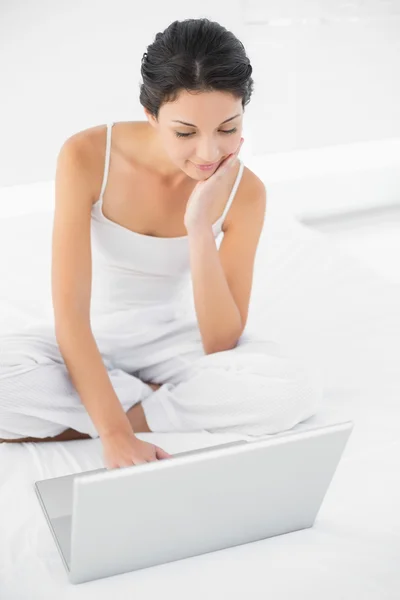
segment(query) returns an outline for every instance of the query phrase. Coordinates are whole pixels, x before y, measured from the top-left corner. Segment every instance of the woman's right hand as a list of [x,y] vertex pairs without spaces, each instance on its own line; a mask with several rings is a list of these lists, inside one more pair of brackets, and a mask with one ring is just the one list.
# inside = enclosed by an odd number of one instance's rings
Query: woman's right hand
[[103,447],[103,456],[105,465],[107,469],[117,468],[150,462],[173,457],[158,446],[141,440],[136,437],[132,429],[127,428],[102,436],[101,439]]

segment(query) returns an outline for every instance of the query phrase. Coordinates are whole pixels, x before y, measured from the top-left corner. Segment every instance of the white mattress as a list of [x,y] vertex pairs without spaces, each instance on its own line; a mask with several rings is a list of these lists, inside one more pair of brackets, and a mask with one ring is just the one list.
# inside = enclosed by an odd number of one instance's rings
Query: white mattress
[[[248,327],[290,346],[293,351],[305,356],[321,375],[326,396],[318,414],[295,429],[352,419],[355,426],[313,528],[76,586],[70,585],[33,488],[34,481],[102,467],[100,439],[38,444],[0,444],[0,600],[48,600],[68,598],[185,598],[198,599],[271,598],[278,600],[291,598],[387,600],[400,598],[400,494],[399,483],[400,461],[399,429],[400,415],[400,286],[387,281],[335,248],[324,235],[313,231],[287,217],[269,212],[257,255]],[[51,211],[0,219],[0,332],[9,331],[38,319],[51,317],[50,276]],[[163,434],[141,433],[139,438],[152,441],[172,453],[241,438],[235,435],[192,433]]]

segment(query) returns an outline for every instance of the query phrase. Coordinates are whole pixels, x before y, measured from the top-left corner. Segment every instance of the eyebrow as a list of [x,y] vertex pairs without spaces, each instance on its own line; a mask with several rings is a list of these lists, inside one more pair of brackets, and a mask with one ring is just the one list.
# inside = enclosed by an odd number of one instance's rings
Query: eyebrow
[[[191,126],[197,128],[197,126],[191,123],[186,122],[179,120],[173,120],[173,122],[176,122],[181,123],[184,125]],[[220,124],[221,125],[227,122],[232,120],[237,117],[240,116],[240,113],[237,114],[227,119]]]

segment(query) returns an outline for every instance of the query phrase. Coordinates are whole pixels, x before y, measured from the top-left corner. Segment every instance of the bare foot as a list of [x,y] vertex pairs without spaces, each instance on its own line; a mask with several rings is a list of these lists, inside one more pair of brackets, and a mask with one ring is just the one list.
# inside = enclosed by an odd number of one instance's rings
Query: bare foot
[[143,409],[141,402],[139,402],[129,409],[126,414],[131,425],[134,433],[141,432],[151,432],[151,430],[148,426]]
[[153,384],[145,382],[148,385],[154,390],[159,389],[157,388],[161,387],[161,384]]
[[30,437],[14,439],[0,439],[0,443],[4,443],[41,442],[67,441],[82,439],[91,439],[90,435],[77,431],[73,429],[68,429],[57,435],[58,436],[41,438]]

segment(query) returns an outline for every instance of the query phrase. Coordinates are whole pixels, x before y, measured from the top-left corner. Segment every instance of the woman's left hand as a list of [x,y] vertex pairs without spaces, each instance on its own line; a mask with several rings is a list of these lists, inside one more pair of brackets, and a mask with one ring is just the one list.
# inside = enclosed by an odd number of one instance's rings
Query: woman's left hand
[[198,182],[194,188],[189,198],[184,219],[184,223],[188,233],[195,229],[212,228],[213,212],[213,208],[222,195],[230,191],[228,187],[231,181],[229,177],[229,173],[238,155],[244,139],[242,137],[238,149],[221,162],[217,169],[208,179]]

